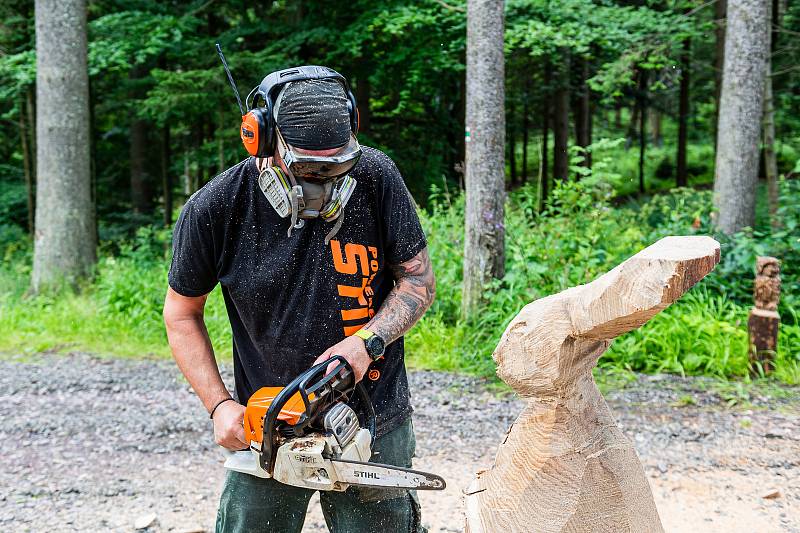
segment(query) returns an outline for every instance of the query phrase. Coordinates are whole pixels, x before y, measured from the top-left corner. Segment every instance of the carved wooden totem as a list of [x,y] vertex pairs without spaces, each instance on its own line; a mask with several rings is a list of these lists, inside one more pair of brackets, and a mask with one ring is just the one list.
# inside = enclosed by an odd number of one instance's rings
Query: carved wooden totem
[[756,263],[756,275],[754,285],[754,300],[755,306],[751,309],[748,321],[748,329],[750,341],[750,360],[754,373],[758,373],[759,365],[765,373],[770,373],[774,368],[774,357],[777,344],[780,317],[777,311],[779,301],[781,281],[779,260],[773,257],[758,257]]

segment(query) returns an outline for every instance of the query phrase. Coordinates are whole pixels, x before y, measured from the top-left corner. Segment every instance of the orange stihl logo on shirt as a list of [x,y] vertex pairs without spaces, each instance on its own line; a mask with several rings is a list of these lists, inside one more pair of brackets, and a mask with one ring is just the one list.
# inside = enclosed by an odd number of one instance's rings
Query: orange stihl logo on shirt
[[373,297],[374,293],[371,284],[378,270],[378,252],[376,247],[367,247],[360,244],[346,243],[343,250],[339,241],[331,239],[330,243],[334,266],[338,273],[357,276],[357,285],[337,284],[339,296],[346,298],[341,311],[341,316],[344,323],[343,329],[346,336],[354,334],[374,316]]
[[380,377],[380,373],[381,372],[376,369],[370,369],[368,373],[368,378],[372,381],[377,381]]

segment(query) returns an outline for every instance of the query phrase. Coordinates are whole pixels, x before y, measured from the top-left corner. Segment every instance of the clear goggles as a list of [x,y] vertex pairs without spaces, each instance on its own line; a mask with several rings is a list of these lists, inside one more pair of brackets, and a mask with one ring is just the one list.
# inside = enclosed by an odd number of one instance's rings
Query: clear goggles
[[320,181],[328,181],[345,175],[356,165],[362,153],[360,146],[355,136],[351,133],[349,143],[340,149],[337,155],[327,156],[315,156],[298,154],[286,143],[277,127],[278,151],[284,163],[293,175],[308,179]]

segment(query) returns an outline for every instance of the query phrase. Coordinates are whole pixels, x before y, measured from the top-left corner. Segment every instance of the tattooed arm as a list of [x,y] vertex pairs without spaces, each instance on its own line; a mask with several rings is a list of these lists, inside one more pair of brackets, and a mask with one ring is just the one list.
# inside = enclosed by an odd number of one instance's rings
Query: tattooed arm
[[[387,345],[405,334],[421,317],[430,306],[435,296],[435,279],[427,249],[424,249],[412,259],[398,265],[390,267],[395,275],[396,283],[376,314],[364,328],[380,336]],[[363,339],[356,336],[349,336],[327,350],[315,360],[315,364],[327,359],[335,354],[344,356],[351,365],[358,380],[362,379],[372,361],[367,353]]]
[[379,335],[388,345],[406,333],[423,315],[432,304],[435,294],[435,277],[426,247],[413,258],[406,262],[390,266],[396,279],[396,284],[391,291],[372,320],[364,328]]

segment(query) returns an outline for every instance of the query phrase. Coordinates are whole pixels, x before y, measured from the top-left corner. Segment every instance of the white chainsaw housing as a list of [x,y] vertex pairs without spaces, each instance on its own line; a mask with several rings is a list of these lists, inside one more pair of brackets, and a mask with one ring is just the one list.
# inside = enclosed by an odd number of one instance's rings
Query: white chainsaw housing
[[350,485],[339,478],[336,468],[329,458],[333,457],[338,461],[349,461],[368,462],[371,455],[371,436],[369,430],[361,427],[344,447],[340,448],[336,436],[317,434],[288,440],[278,448],[273,477],[260,467],[259,459],[261,443],[251,441],[250,450],[231,452],[224,466],[229,469],[262,478],[274,477],[279,482],[294,486],[318,490],[345,491]]

